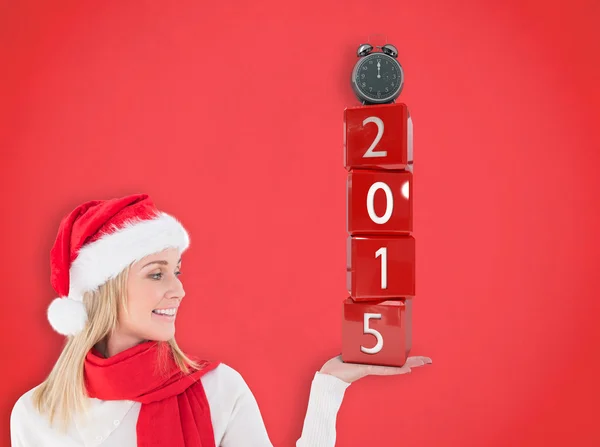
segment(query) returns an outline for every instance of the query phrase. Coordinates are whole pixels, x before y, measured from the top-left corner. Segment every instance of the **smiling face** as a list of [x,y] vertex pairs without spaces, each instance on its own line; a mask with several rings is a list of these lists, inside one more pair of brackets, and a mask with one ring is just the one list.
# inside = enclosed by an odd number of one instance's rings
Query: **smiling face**
[[171,248],[144,258],[132,265],[128,276],[127,289],[127,313],[121,306],[119,310],[118,325],[117,330],[121,338],[126,338],[130,341],[139,340],[167,341],[174,337],[175,331],[175,321],[179,305],[185,294],[182,284],[178,277],[180,273],[181,260],[178,249]]

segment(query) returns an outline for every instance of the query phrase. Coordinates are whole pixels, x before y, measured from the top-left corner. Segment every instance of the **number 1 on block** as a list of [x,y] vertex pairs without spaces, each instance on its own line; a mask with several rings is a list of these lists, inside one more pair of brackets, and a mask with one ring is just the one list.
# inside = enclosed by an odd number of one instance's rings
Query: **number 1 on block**
[[348,236],[346,247],[347,270],[346,275],[346,284],[348,295],[356,301],[373,301],[403,297],[414,297],[416,293],[416,270],[415,263],[416,245],[414,236],[378,236]]

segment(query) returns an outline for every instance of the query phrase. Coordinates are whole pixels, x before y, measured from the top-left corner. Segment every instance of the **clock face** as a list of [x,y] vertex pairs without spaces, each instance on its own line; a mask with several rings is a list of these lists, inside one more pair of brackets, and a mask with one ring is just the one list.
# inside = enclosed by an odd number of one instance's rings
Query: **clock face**
[[353,83],[358,95],[369,101],[378,102],[383,102],[394,98],[399,92],[402,87],[403,81],[403,72],[399,63],[393,58],[382,53],[373,53],[361,59],[355,67],[353,75]]

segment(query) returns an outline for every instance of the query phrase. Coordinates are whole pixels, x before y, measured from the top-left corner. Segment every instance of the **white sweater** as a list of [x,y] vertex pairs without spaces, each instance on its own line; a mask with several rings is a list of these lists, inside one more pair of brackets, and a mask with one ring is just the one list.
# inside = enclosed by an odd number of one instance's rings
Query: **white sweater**
[[[136,447],[136,424],[141,404],[133,401],[104,401],[94,398],[90,399],[89,421],[84,420],[81,415],[75,417],[67,433],[63,434],[56,429],[50,428],[47,420],[34,410],[31,399],[34,388],[19,397],[12,410],[10,421],[12,447],[96,447]],[[216,447],[273,447],[266,429],[256,399],[241,375],[228,365],[222,363],[201,377],[210,408]],[[336,440],[336,419],[346,389],[350,384],[333,376],[316,372],[312,381],[307,410],[301,436],[296,443],[296,447],[334,447]]]

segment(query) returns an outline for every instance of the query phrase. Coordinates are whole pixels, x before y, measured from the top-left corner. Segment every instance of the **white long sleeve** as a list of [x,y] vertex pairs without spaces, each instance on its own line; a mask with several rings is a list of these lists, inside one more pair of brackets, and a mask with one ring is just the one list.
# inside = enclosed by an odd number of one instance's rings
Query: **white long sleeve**
[[[90,417],[86,421],[76,418],[66,435],[49,426],[45,418],[35,412],[31,400],[33,388],[20,397],[13,407],[10,422],[12,447],[136,447],[136,426],[141,404],[131,401],[105,401],[91,398]],[[257,401],[242,376],[234,369],[225,364],[220,364],[217,368],[207,373],[201,378],[210,408],[216,447],[273,447],[265,426]],[[335,377],[316,372],[312,381],[306,414],[301,435],[295,447],[334,447],[336,439],[336,418],[346,389],[350,384]]]
[[[312,381],[306,414],[300,439],[297,440],[296,447],[334,447],[336,440],[336,426],[337,414],[342,403],[345,390],[350,384],[333,376],[316,372]],[[267,432],[257,402],[243,378],[235,370],[231,369],[227,372],[232,376],[228,383],[237,383],[238,389],[231,413],[226,417],[227,423],[220,447],[273,447]],[[216,418],[212,416],[216,423]]]
[[350,384],[339,379],[333,376],[316,372],[312,382],[307,411],[304,422],[302,434],[295,447],[334,447],[336,440],[336,430],[337,414],[342,403],[345,391]]

